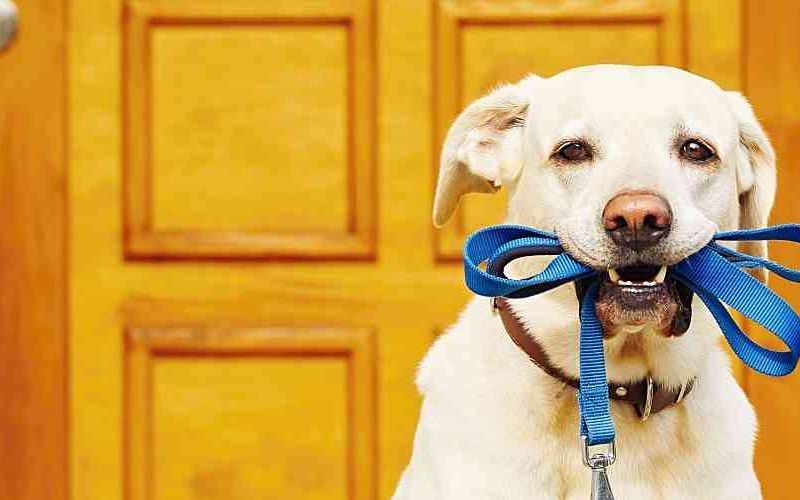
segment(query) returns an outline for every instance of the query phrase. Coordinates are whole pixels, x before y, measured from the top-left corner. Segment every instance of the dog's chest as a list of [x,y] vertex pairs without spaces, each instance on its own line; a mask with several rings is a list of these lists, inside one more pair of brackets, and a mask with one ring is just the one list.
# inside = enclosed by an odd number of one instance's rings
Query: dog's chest
[[[591,471],[581,463],[582,451],[577,430],[578,414],[573,390],[564,390],[551,397],[543,399],[537,409],[506,414],[486,414],[486,421],[505,422],[504,426],[482,434],[471,449],[477,454],[486,449],[486,455],[476,460],[488,466],[486,475],[476,480],[476,487],[497,492],[486,498],[567,500],[588,498],[591,487]],[[685,408],[677,408],[662,415],[653,416],[649,422],[642,422],[627,408],[615,404],[620,459],[609,469],[610,482],[617,498],[644,498],[651,499],[692,497],[690,478],[695,477],[697,470],[705,467],[700,461],[694,433]],[[503,405],[497,405],[494,410],[504,410]],[[676,486],[681,488],[680,494],[675,492]]]

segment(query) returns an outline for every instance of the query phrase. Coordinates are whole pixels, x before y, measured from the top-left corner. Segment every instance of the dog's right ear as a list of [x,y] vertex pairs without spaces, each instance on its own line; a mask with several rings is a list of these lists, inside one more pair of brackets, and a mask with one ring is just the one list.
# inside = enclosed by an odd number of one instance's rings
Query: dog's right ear
[[[765,132],[757,119],[749,102],[739,92],[727,92],[734,113],[739,123],[739,157],[737,161],[737,182],[740,210],[739,225],[741,229],[757,228],[767,225],[776,194],[776,160],[775,153]],[[767,258],[768,248],[766,241],[741,242],[737,245],[739,250],[757,257]],[[766,284],[767,274],[765,269],[754,269],[751,274]]]
[[522,162],[522,138],[526,113],[528,108],[528,100],[522,89],[522,85],[538,77],[530,77],[519,84],[502,86],[471,104],[461,113],[452,125],[444,142],[440,162],[440,167],[433,209],[433,222],[438,227],[447,222],[455,210],[461,197],[466,193],[475,192],[491,193],[497,191],[503,182],[518,175]]

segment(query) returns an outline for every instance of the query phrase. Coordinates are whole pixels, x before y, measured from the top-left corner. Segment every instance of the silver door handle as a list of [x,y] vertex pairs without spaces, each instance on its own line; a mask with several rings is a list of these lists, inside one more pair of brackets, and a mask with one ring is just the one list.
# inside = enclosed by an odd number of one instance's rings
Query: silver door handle
[[18,17],[18,9],[12,0],[0,0],[0,50],[2,50],[8,46],[13,41],[17,31]]

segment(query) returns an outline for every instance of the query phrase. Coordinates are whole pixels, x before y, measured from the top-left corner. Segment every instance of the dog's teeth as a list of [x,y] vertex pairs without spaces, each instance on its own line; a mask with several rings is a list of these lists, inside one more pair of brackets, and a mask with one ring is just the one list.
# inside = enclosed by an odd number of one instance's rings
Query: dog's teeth
[[642,284],[647,287],[651,287],[656,286],[656,282],[652,281],[646,281]]
[[664,282],[667,271],[667,266],[661,266],[660,270],[659,271],[653,280],[657,283],[662,283]]
[[613,268],[609,268],[608,271],[609,277],[611,281],[617,283],[620,281],[620,277],[617,271]]
[[634,284],[633,282],[629,281],[619,280],[618,283],[619,285],[624,286],[633,286]]

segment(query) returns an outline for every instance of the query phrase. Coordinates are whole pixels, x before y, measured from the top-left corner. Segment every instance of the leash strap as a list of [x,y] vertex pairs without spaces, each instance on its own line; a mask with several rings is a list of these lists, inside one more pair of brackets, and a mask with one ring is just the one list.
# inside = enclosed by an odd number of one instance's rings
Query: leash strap
[[[574,281],[592,278],[580,306],[580,381],[578,393],[581,432],[590,446],[613,443],[615,433],[611,417],[604,357],[602,327],[596,315],[595,306],[600,284],[600,273],[574,259],[565,252],[555,234],[528,227],[515,225],[499,225],[481,229],[469,237],[464,246],[465,281],[469,289],[481,296],[516,298],[530,297]],[[717,322],[732,349],[743,362],[755,370],[768,375],[779,376],[792,372],[800,359],[800,318],[784,300],[743,270],[763,267],[789,281],[800,282],[800,272],[767,260],[731,250],[717,241],[777,241],[800,242],[800,225],[791,224],[764,228],[716,233],[711,242],[694,254],[669,268],[669,274],[692,290],[705,304]],[[788,351],[775,351],[762,347],[747,337],[736,324],[723,304],[727,305],[772,333],[787,347]],[[509,279],[502,270],[506,264],[518,258],[533,255],[556,255],[541,273],[521,280]],[[485,262],[486,270],[480,268]]]

